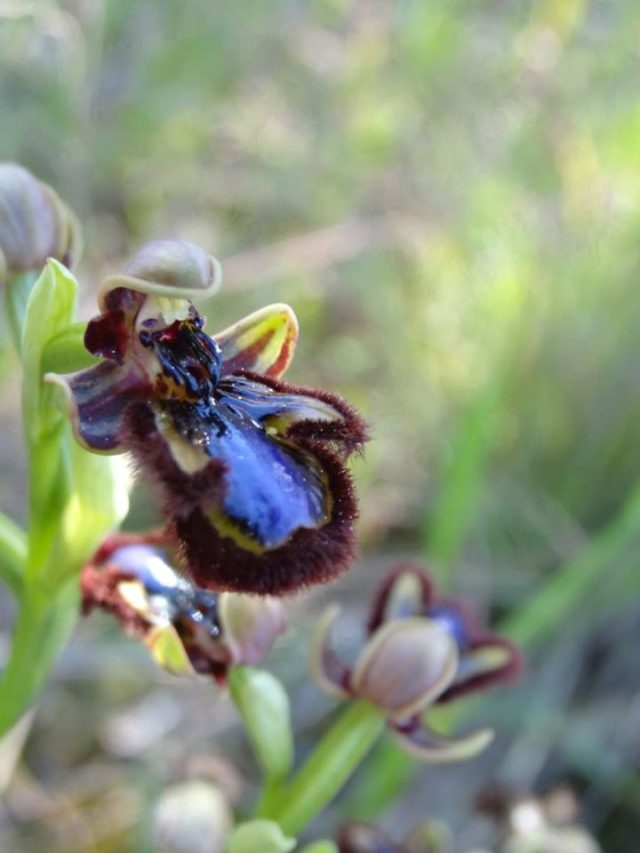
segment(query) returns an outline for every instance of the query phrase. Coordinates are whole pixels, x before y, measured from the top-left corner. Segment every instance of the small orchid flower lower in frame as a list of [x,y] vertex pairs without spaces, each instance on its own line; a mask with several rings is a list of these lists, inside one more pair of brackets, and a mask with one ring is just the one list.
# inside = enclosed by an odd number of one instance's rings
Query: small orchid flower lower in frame
[[90,450],[108,453],[130,451],[139,467],[157,481],[164,495],[168,525],[191,576],[201,587],[279,595],[332,577],[345,568],[352,557],[357,506],[345,461],[367,439],[363,422],[349,405],[331,393],[286,385],[281,378],[291,361],[298,333],[296,317],[287,305],[270,305],[212,337],[203,332],[203,320],[189,300],[215,291],[220,270],[209,256],[190,243],[167,241],[147,244],[131,260],[122,274],[105,280],[99,295],[101,314],[88,325],[84,341],[88,350],[103,361],[88,370],[66,377],[48,376],[64,386],[78,439]]
[[367,700],[386,715],[390,729],[405,749],[424,762],[462,761],[480,752],[492,739],[492,732],[484,730],[462,737],[446,738],[437,734],[425,723],[424,714],[430,707],[470,691],[484,688],[495,682],[510,679],[520,667],[519,653],[507,641],[481,631],[469,612],[459,603],[436,599],[427,576],[414,566],[399,566],[384,582],[374,604],[369,624],[368,638],[352,667],[343,663],[333,650],[330,640],[331,630],[337,618],[338,608],[329,608],[318,624],[312,648],[311,670],[320,686],[336,698],[357,698]]
[[453,681],[438,699],[438,703],[445,703],[466,694],[474,693],[511,680],[518,675],[522,667],[520,651],[507,639],[493,633],[486,629],[472,607],[466,602],[441,596],[437,593],[429,576],[417,564],[405,563],[394,568],[383,581],[373,602],[368,623],[368,630],[371,635],[382,627],[399,619],[414,618],[428,619],[443,626],[456,643],[459,659],[457,670]]
[[109,538],[82,571],[81,582],[83,609],[86,615],[96,608],[104,609],[116,617],[126,632],[143,641],[159,664],[176,674],[195,673],[212,676],[224,684],[230,667],[257,664],[267,655],[276,639],[285,629],[281,603],[277,599],[230,593],[216,593],[196,587],[178,575],[166,560],[162,548],[163,534],[142,536],[120,533]]

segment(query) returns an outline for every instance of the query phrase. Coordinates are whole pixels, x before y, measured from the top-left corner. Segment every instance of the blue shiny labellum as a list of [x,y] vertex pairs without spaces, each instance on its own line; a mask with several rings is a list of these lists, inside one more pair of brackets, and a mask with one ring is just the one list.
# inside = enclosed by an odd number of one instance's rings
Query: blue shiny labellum
[[223,396],[192,404],[177,402],[164,402],[160,407],[170,417],[177,433],[191,445],[201,449],[209,458],[223,463],[225,488],[221,506],[204,506],[203,510],[221,535],[232,537],[241,547],[258,552],[276,548],[288,540],[295,531],[301,528],[317,528],[328,520],[331,508],[329,491],[323,469],[311,454],[270,434],[245,409],[241,400]]

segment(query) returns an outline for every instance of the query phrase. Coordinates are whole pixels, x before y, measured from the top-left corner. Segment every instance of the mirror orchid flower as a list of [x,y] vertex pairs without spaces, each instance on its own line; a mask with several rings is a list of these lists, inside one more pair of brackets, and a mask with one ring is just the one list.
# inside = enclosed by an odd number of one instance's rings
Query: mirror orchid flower
[[220,281],[219,264],[194,244],[178,241],[156,241],[143,246],[120,274],[106,279],[99,292],[100,315],[86,326],[85,348],[101,362],[79,373],[66,376],[47,375],[64,387],[77,439],[88,449],[102,453],[132,452],[136,466],[160,485],[169,529],[189,574],[200,587],[280,595],[314,583],[324,582],[346,568],[352,557],[357,506],[346,460],[367,440],[364,422],[346,402],[332,393],[287,385],[282,378],[292,359],[299,329],[292,309],[282,304],[268,306],[212,337],[204,332],[204,320],[190,300],[212,296]]
[[279,599],[224,592],[218,593],[197,587],[178,574],[168,561],[163,547],[166,543],[163,532],[145,535],[117,534],[109,537],[82,570],[81,579],[82,606],[85,616],[95,609],[102,609],[114,615],[128,634],[143,641],[159,664],[175,674],[197,674],[213,676],[219,683],[225,683],[230,667],[258,664],[265,658],[277,638],[286,628]]
[[383,582],[374,600],[367,626],[366,642],[351,667],[334,652],[331,636],[339,613],[338,607],[330,607],[319,620],[312,645],[311,671],[320,687],[335,698],[355,698],[367,700],[385,714],[390,729],[402,747],[424,762],[456,761],[470,758],[486,747],[493,737],[491,730],[483,730],[460,737],[442,737],[430,728],[424,716],[430,707],[447,702],[465,693],[483,689],[514,677],[520,669],[520,654],[509,641],[485,631],[466,604],[437,596],[429,577],[415,565],[403,564],[394,569]]

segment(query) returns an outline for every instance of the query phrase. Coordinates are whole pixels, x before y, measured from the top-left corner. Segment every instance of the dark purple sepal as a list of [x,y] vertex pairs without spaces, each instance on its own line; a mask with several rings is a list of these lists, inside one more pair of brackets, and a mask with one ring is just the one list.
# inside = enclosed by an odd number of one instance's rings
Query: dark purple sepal
[[64,380],[56,380],[65,387],[72,403],[72,416],[76,433],[79,439],[92,451],[106,453],[122,451],[121,436],[124,415],[127,408],[132,402],[149,393],[150,387],[145,377],[125,365],[121,366],[111,361],[104,361],[82,372],[75,374]]
[[[459,698],[465,695],[483,691],[492,687],[515,680],[523,672],[524,664],[522,654],[515,644],[503,637],[491,634],[472,638],[465,653],[461,655],[459,670],[456,680],[438,699],[438,704],[443,704]],[[493,661],[488,658],[483,666],[482,655],[486,658],[491,654]]]
[[367,630],[370,635],[383,624],[393,619],[423,616],[428,606],[433,602],[434,590],[432,581],[421,567],[411,562],[403,562],[391,569],[385,576],[379,585],[371,605],[369,618],[367,624]]

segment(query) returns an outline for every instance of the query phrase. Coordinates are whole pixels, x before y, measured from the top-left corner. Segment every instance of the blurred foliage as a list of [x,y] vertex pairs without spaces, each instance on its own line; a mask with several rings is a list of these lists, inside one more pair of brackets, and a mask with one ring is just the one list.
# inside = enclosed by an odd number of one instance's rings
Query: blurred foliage
[[[610,536],[575,600],[563,582],[553,587],[555,624],[529,683],[501,711],[525,753],[541,738],[551,777],[570,778],[591,797],[591,819],[615,851],[640,831],[640,812],[624,792],[637,789],[638,742],[606,727],[613,707],[623,730],[639,723],[637,671],[631,654],[640,626],[629,605],[638,594],[635,528],[627,519],[640,469],[637,333],[640,317],[637,280],[640,269],[640,112],[636,83],[640,13],[634,0],[519,0],[515,3],[407,0],[246,0],[242,3],[106,0],[6,0],[0,4],[0,157],[18,160],[57,188],[84,221],[86,251],[79,278],[95,287],[140,241],[173,234],[199,242],[221,257],[227,285],[209,308],[211,330],[272,300],[290,301],[301,318],[302,337],[291,380],[334,387],[366,411],[375,438],[357,472],[363,497],[362,532],[368,551],[397,549],[430,557],[440,578],[517,622],[530,598],[567,565],[573,574],[595,563],[589,551],[592,537]],[[15,449],[10,356],[1,361],[6,393],[0,500],[17,517],[22,475]],[[533,785],[546,764],[512,757],[507,774]],[[589,681],[604,665],[617,672],[600,694],[587,696]],[[373,570],[353,578],[357,600],[367,593]],[[149,512],[144,495],[138,502],[138,522]],[[543,691],[539,709],[530,704],[531,691]],[[549,672],[550,653],[566,666]],[[61,846],[50,849],[127,849]],[[83,313],[94,310],[88,293]]]

